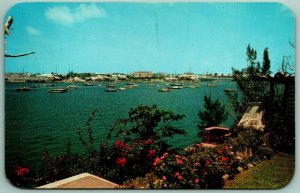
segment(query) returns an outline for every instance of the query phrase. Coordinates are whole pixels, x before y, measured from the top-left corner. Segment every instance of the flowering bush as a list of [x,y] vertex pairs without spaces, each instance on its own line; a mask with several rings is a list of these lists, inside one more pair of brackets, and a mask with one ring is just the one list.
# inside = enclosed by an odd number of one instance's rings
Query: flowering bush
[[201,144],[197,144],[183,151],[181,155],[175,154],[166,154],[158,159],[153,165],[154,169],[154,173],[161,179],[161,188],[181,188],[196,189],[200,188],[204,189],[211,188],[221,188],[223,185],[223,176],[227,174],[232,177],[238,172],[237,168],[239,164],[230,148],[226,146],[219,146],[212,148],[202,147]]
[[26,187],[30,188],[33,186],[33,182],[31,178],[32,176],[30,169],[27,167],[23,167],[19,165],[14,165],[14,166],[7,168],[6,169],[6,175],[8,179],[12,182],[12,184],[18,187]]
[[[139,176],[144,176],[152,170],[153,164],[157,161],[157,157],[162,155],[164,151],[174,151],[176,150],[171,150],[170,145],[167,144],[165,138],[172,137],[177,134],[185,134],[185,131],[178,129],[171,125],[172,122],[181,120],[184,116],[173,113],[173,112],[161,110],[155,105],[151,106],[145,106],[142,105],[130,110],[128,114],[128,118],[119,118],[108,134],[107,139],[101,146],[100,151],[100,164],[106,166],[106,170],[102,172],[102,176],[117,183],[121,183],[125,180]],[[118,139],[114,142],[112,142],[111,137]]]

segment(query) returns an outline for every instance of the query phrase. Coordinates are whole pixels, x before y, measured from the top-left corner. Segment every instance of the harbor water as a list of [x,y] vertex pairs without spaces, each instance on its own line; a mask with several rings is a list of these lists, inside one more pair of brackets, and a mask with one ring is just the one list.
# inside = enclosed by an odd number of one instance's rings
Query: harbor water
[[[32,167],[37,167],[41,162],[42,155],[44,150],[48,150],[50,154],[56,156],[63,152],[66,147],[67,142],[71,141],[71,151],[75,153],[83,150],[76,130],[80,128],[86,137],[86,122],[94,109],[99,109],[96,113],[92,123],[93,134],[96,148],[106,137],[109,130],[118,117],[126,118],[130,109],[142,104],[145,105],[151,105],[156,104],[160,109],[169,110],[179,114],[184,114],[186,118],[176,123],[176,128],[185,129],[187,136],[176,136],[167,141],[175,147],[183,148],[201,140],[197,135],[198,130],[197,125],[199,122],[198,112],[203,109],[203,98],[206,94],[210,94],[213,99],[219,99],[227,108],[231,116],[233,113],[229,101],[223,89],[231,88],[237,90],[236,82],[231,81],[217,82],[217,86],[207,87],[207,82],[197,83],[199,87],[195,88],[189,88],[175,89],[170,92],[157,92],[161,88],[166,88],[169,84],[165,82],[157,83],[151,83],[144,82],[138,83],[137,87],[124,90],[118,90],[118,92],[105,92],[107,83],[104,82],[94,83],[94,86],[83,86],[82,83],[73,83],[81,88],[77,89],[70,89],[64,93],[49,93],[48,91],[52,87],[47,87],[46,83],[40,84],[29,91],[17,92],[16,88],[24,86],[30,86],[37,85],[37,83],[5,83],[5,160],[6,166],[23,163],[21,164]],[[223,126],[230,127],[234,121],[230,115]],[[55,87],[67,87],[71,83],[55,83]],[[120,82],[115,85],[119,87],[125,86],[125,82]]]

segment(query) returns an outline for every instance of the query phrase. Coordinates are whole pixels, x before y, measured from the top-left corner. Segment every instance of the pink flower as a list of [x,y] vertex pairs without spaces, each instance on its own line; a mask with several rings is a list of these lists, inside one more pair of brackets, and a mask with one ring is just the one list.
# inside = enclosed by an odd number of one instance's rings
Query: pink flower
[[154,161],[153,166],[157,166],[160,162],[161,159],[160,158],[156,158]]
[[168,156],[168,152],[165,152],[163,156],[160,157],[160,159],[164,159]]
[[178,176],[180,175],[180,172],[176,172],[175,175]]
[[177,176],[179,180],[182,180],[184,178],[180,175],[178,176]]
[[184,162],[180,159],[177,159],[176,161],[178,165],[182,165],[183,163]]
[[217,150],[218,154],[221,154],[223,152],[219,149]]
[[196,166],[200,166],[201,164],[198,162],[195,163]]
[[194,181],[196,184],[199,183],[199,179],[197,178],[195,179],[194,180]]
[[176,156],[175,154],[175,158],[179,158],[181,157],[177,154]]
[[162,179],[165,180],[166,180],[166,176],[162,176]]
[[167,184],[164,184],[164,188],[167,188]]
[[191,147],[190,146],[189,151],[194,151],[194,149],[195,148]]

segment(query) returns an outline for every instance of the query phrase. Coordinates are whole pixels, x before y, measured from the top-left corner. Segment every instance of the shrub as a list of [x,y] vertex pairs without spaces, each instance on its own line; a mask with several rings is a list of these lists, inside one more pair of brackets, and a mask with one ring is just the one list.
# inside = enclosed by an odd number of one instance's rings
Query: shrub
[[[145,175],[152,170],[152,164],[157,156],[159,156],[165,151],[176,151],[166,142],[166,138],[172,137],[177,134],[184,135],[186,131],[175,128],[172,124],[172,122],[181,120],[185,115],[179,115],[169,111],[160,110],[156,105],[150,107],[141,105],[136,108],[130,110],[126,119],[118,119],[110,131],[105,142],[101,145],[100,152],[100,164],[104,164],[108,166],[107,169],[110,170],[114,167],[114,172],[110,173],[113,174],[106,177],[111,180],[120,183],[127,179]],[[111,141],[112,136],[117,139],[112,145],[110,141]]]
[[238,161],[235,158],[231,148],[224,146],[219,146],[212,148],[202,147],[201,144],[197,144],[188,148],[185,152],[184,150],[181,155],[175,154],[170,154],[166,153],[161,157],[156,160],[153,165],[155,174],[162,180],[161,187],[159,188],[178,188],[199,189],[197,188],[205,189],[209,189],[222,188],[223,184],[223,176],[227,174],[232,177],[238,172],[237,168],[239,165]]

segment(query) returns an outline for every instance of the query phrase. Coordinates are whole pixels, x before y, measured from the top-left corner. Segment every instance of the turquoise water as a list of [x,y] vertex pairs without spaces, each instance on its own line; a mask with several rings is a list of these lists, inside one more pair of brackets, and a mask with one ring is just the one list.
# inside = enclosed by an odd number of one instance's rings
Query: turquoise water
[[[170,110],[179,114],[184,114],[187,116],[181,121],[176,123],[177,127],[186,130],[187,136],[178,136],[168,141],[175,146],[183,148],[200,140],[197,136],[198,111],[203,109],[203,96],[210,93],[213,98],[217,98],[230,109],[224,90],[226,88],[238,89],[235,82],[218,82],[218,87],[206,87],[207,82],[202,82],[199,88],[187,88],[175,90],[171,92],[158,92],[159,86],[166,87],[166,83],[156,83],[152,86],[147,83],[138,83],[138,87],[116,92],[104,92],[106,83],[100,83],[102,86],[85,87],[78,83],[79,89],[70,90],[65,93],[48,93],[49,87],[43,86],[36,88],[29,92],[18,92],[14,89],[21,86],[31,86],[37,84],[31,83],[6,83],[5,94],[5,155],[6,165],[21,163],[31,166],[37,166],[40,162],[44,150],[48,150],[53,155],[59,155],[65,148],[69,139],[72,145],[71,152],[78,152],[82,150],[76,131],[80,127],[85,134],[85,124],[91,113],[94,109],[99,108],[92,123],[95,144],[101,143],[105,138],[109,129],[118,117],[127,117],[129,110],[141,104],[146,105],[150,105],[157,104],[161,109]],[[229,126],[234,122],[230,116],[223,126]],[[66,87],[69,83],[57,83],[57,87]],[[125,83],[117,83],[117,87],[125,86]]]

